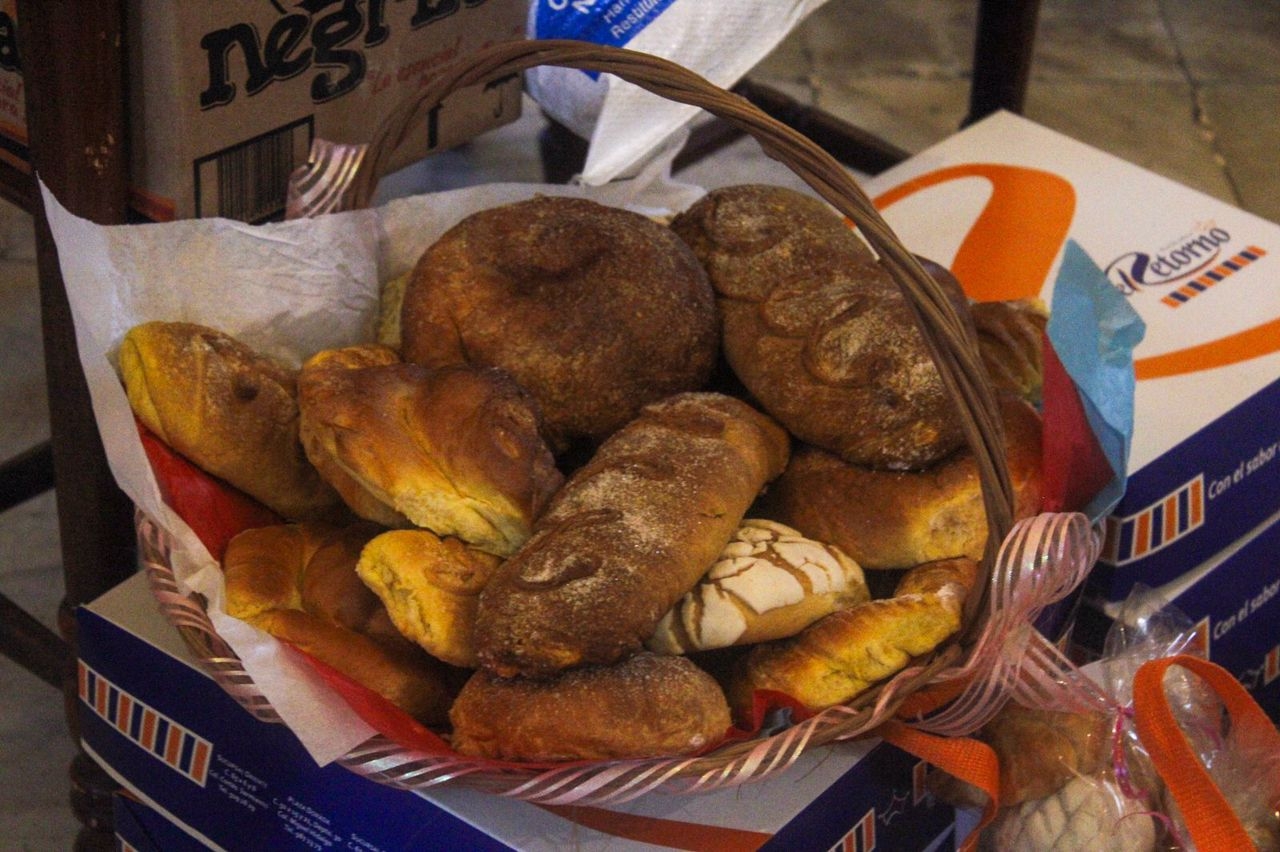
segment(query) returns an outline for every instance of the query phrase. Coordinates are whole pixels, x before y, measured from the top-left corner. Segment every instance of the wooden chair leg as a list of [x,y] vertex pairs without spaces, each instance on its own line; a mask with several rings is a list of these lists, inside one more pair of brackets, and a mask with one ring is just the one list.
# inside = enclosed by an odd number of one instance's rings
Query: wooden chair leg
[[51,442],[45,441],[0,464],[0,513],[7,510],[53,488],[53,459]]
[[[38,71],[25,79],[28,135],[33,166],[59,200],[74,213],[104,225],[126,222],[128,193],[123,1],[83,3],[72,0],[18,0],[19,42],[24,65]],[[59,627],[72,652],[63,673],[64,704],[73,741],[79,743],[75,666],[75,611],[136,571],[132,509],[115,484],[103,451],[77,350],[73,324],[53,242],[41,204],[34,212],[51,434],[51,444],[66,595],[59,613]],[[73,806],[84,827],[77,849],[113,848],[109,801],[116,784],[82,752],[71,765]]]
[[969,111],[962,125],[966,126],[1002,109],[1018,113],[1023,111],[1031,67],[1041,0],[981,0],[978,7],[977,31],[975,37]]

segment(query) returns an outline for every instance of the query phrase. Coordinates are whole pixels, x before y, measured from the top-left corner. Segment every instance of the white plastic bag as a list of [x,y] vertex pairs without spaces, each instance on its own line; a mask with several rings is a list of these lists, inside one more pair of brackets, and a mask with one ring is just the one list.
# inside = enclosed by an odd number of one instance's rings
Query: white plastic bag
[[[632,49],[674,61],[726,89],[736,83],[782,41],[807,15],[822,5],[826,0],[588,0],[531,0],[528,29],[529,38],[569,38]],[[609,75],[544,65],[526,73],[527,91],[547,114],[591,143],[580,180],[595,186],[632,173],[639,164],[697,115],[697,108],[666,100]]]

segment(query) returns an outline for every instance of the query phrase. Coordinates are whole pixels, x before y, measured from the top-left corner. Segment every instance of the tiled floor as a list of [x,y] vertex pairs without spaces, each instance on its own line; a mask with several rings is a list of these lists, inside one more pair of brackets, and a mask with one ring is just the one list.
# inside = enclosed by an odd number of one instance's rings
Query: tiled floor
[[[1029,118],[1274,221],[1280,221],[1280,1],[1259,0],[1044,0],[1026,112]],[[756,74],[799,98],[829,110],[909,150],[918,150],[950,134],[965,113],[973,3],[951,0],[830,0],[763,63]],[[0,660],[0,851],[70,849],[76,826],[67,806],[67,765],[73,751],[65,736],[60,696],[7,660]],[[5,459],[48,434],[30,219],[10,207],[0,210],[0,456]],[[0,516],[0,588],[52,626],[61,590],[52,499],[46,495]],[[718,183],[731,173],[703,170],[690,173]]]

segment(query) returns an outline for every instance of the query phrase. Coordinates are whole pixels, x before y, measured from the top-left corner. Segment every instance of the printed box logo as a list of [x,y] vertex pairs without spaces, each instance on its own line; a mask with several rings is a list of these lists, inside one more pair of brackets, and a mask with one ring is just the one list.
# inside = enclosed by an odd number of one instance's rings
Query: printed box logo
[[876,847],[876,811],[872,807],[840,841],[831,848],[828,852],[869,852]]
[[81,659],[78,663],[78,695],[80,700],[101,718],[146,752],[201,787],[206,785],[213,748],[211,743],[123,690],[88,666]]
[[[227,105],[236,98],[237,86],[233,78],[233,59],[237,54],[246,71],[242,86],[250,98],[276,81],[293,78],[313,68],[317,69],[310,86],[311,101],[318,104],[338,98],[355,89],[365,79],[368,65],[363,50],[383,44],[391,34],[386,12],[389,0],[358,0],[298,0],[288,12],[279,0],[269,0],[279,16],[263,36],[255,24],[243,21],[206,33],[198,42],[207,59],[208,84],[198,97],[201,110]],[[414,30],[434,24],[466,7],[477,7],[488,0],[417,0],[409,25]]]
[[1116,567],[1130,563],[1168,546],[1202,526],[1205,521],[1206,488],[1203,475],[1199,474],[1169,494],[1135,513],[1124,517],[1114,515],[1107,518],[1102,560]]

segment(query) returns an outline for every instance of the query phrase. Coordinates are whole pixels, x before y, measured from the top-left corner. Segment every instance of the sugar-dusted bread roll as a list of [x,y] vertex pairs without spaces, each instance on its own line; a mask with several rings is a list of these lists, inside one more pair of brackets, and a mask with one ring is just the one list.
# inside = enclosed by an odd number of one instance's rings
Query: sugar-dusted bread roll
[[528,537],[532,523],[564,479],[540,434],[536,404],[507,374],[498,369],[461,366],[436,369],[404,363],[387,347],[372,344],[318,353],[304,364],[299,377],[301,433],[307,455],[359,515],[387,526],[419,526],[443,536],[456,536],[479,549],[502,556],[511,553]]
[[[797,446],[785,473],[772,485],[761,509],[765,515],[797,529],[804,535],[839,547],[866,570],[908,568],[917,564],[959,556],[981,559],[987,538],[987,521],[977,467],[968,448],[922,471],[884,471],[851,464],[812,446]],[[1000,397],[1005,432],[1006,458],[1015,495],[1015,519],[1038,513],[1041,500],[1041,419],[1030,405],[1008,395]]]
[[979,353],[994,386],[1013,393],[1033,404],[1039,405],[1043,383],[1043,349],[1049,309],[1039,298],[975,303],[970,311],[978,334]]
[[453,726],[452,746],[460,753],[502,760],[532,761],[607,760],[687,754],[715,744],[729,731],[731,720],[723,691],[713,678],[684,657],[640,653],[614,665],[577,668],[550,680],[506,679],[481,669],[465,684],[450,713]]
[[456,666],[475,667],[474,627],[479,595],[500,562],[499,557],[470,548],[457,538],[441,538],[426,530],[392,530],[376,536],[362,550],[357,567],[358,576],[381,599],[398,631],[434,656]]
[[664,615],[646,646],[657,652],[680,654],[754,643],[793,635],[814,621],[834,611],[870,599],[866,583],[859,565],[838,549],[804,537],[789,527],[763,519],[746,519],[701,581]]
[[735,672],[729,695],[735,711],[745,715],[751,710],[754,690],[778,691],[815,710],[848,702],[876,683],[902,670],[913,658],[931,652],[960,629],[964,599],[975,583],[977,563],[964,558],[921,566],[906,573],[892,597],[868,601],[827,615],[792,638],[757,645],[748,653]]
[[574,474],[535,526],[533,537],[498,570],[481,595],[476,636],[480,664],[500,675],[546,676],[575,665],[611,663],[640,649],[666,611],[699,580],[723,550],[758,492],[784,467],[788,450],[787,434],[770,419],[739,400],[713,393],[681,394],[646,407],[637,418],[606,441],[587,465]]
[[672,394],[701,388],[709,377],[718,352],[719,332],[714,297],[703,271],[686,246],[666,228],[642,215],[582,199],[540,197],[481,211],[459,222],[423,253],[404,292],[401,327],[402,351],[406,360],[431,366],[465,363],[506,368],[539,401],[554,447],[580,442],[593,445],[634,417],[642,406]]
[[204,470],[243,491],[287,519],[313,519],[329,516],[342,506],[338,496],[310,464],[300,444],[296,395],[296,371],[254,350],[221,331],[193,323],[156,321],[137,325],[127,332],[119,349],[119,367],[130,406],[139,420],[169,447]]
[[446,723],[449,706],[460,685],[461,675],[425,653],[398,632],[378,598],[361,583],[354,570],[362,547],[379,529],[364,523],[341,527],[312,523],[267,526],[243,532],[230,541],[224,559],[226,612],[294,646],[377,693],[423,723],[437,726]]
[[[715,189],[674,219],[671,228],[692,247],[709,274],[722,314],[724,355],[736,375],[762,406],[798,439],[823,448],[848,461],[877,468],[908,469],[924,467],[948,455],[964,442],[961,422],[903,293],[860,238],[821,201],[797,191],[775,186],[741,185]],[[930,271],[966,319],[968,304],[957,282],[943,269],[933,264]]]

